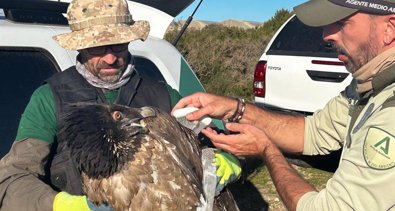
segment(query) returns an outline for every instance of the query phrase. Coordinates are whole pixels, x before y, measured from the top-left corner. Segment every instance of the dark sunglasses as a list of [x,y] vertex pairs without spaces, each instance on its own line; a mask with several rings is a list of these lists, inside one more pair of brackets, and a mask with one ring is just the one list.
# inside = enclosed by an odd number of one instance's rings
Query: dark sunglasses
[[102,46],[87,48],[88,53],[92,55],[101,55],[105,54],[110,48],[113,53],[119,53],[124,51],[128,49],[128,43],[124,43],[122,44],[118,44]]

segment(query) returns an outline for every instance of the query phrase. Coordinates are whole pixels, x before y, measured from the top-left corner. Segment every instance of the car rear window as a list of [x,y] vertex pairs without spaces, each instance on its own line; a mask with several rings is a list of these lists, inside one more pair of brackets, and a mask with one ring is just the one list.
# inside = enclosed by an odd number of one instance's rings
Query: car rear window
[[306,56],[327,57],[331,57],[336,58],[337,56],[336,52],[333,49],[331,44],[323,41],[322,36],[322,27],[310,27],[303,24],[295,15],[285,26],[276,37],[267,53],[269,55],[283,55]]
[[1,100],[0,107],[0,158],[4,156],[9,150],[15,138],[20,118],[29,100],[31,95],[36,88],[42,84],[44,80],[56,72],[60,70],[53,58],[47,51],[34,48],[25,49],[15,48],[0,48],[0,64],[2,77],[0,77],[0,96]]

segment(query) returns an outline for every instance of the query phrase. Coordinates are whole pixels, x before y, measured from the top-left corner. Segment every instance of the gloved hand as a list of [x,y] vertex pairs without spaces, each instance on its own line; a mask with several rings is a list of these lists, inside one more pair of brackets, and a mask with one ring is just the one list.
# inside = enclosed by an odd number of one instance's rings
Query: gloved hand
[[215,166],[217,167],[217,171],[216,172],[217,178],[216,195],[218,195],[221,190],[227,185],[235,181],[240,178],[241,172],[241,167],[239,162],[237,158],[231,154],[223,151],[215,151]]
[[112,209],[107,205],[102,205],[98,207],[90,202],[88,198],[84,196],[71,195],[66,192],[59,192],[55,197],[53,204],[53,211],[112,211]]

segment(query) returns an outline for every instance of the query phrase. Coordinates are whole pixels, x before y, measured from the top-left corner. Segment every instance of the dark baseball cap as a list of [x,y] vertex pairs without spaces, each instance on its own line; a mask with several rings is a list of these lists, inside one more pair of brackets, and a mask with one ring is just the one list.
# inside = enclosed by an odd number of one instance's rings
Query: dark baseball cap
[[336,22],[349,16],[353,14],[358,11],[362,11],[373,14],[384,15],[388,14],[395,13],[395,0],[311,0],[295,7],[294,8],[297,17],[305,24],[311,26],[324,26]]

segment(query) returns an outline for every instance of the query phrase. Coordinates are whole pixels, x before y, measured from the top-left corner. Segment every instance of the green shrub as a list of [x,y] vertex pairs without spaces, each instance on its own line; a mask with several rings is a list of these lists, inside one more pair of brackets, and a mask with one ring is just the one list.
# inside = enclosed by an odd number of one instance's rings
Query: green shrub
[[[216,24],[212,24],[205,27],[201,30],[187,30],[179,42],[176,47],[186,59],[204,86],[207,91],[215,94],[231,96],[242,96],[252,100],[252,86],[254,69],[256,64],[273,34],[292,14],[288,10],[282,9],[276,12],[275,16],[261,25],[252,29],[244,29],[233,27],[226,27]],[[177,31],[168,31],[164,38],[171,42],[175,39]]]

